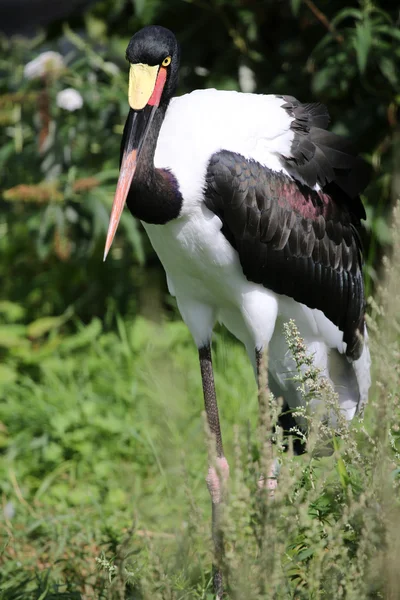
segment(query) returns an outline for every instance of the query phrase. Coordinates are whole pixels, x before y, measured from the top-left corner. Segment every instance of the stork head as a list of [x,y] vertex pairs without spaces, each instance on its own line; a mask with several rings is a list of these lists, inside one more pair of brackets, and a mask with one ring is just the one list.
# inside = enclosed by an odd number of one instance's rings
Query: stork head
[[146,142],[156,111],[165,110],[177,86],[180,55],[179,45],[173,33],[164,27],[158,26],[149,26],[142,29],[131,38],[126,51],[126,57],[130,64],[128,96],[130,111],[125,126],[122,142],[121,152],[122,156],[119,177],[110,219],[104,255],[105,260],[112,243],[142,150]]
[[159,26],[148,26],[136,33],[129,42],[126,53],[126,57],[130,64],[129,89],[129,104],[133,110],[142,110],[146,105],[157,106],[161,103],[167,103],[175,91],[177,85],[180,56],[179,46],[174,34],[166,28]]

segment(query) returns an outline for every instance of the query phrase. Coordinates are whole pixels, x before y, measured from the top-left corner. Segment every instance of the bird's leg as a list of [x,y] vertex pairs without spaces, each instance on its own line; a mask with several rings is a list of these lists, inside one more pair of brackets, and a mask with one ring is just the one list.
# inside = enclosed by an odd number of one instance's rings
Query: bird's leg
[[229,467],[226,459],[224,455],[215,388],[210,343],[206,346],[199,348],[199,356],[206,415],[209,429],[212,436],[215,441],[215,451],[216,455],[215,462],[209,460],[209,465],[208,474],[206,479],[212,502],[212,534],[214,545],[216,564],[213,568],[213,580],[214,588],[217,598],[222,598],[223,592],[222,574],[220,569],[220,565],[223,557],[223,535],[221,529],[221,522],[222,498],[225,485],[229,475]]
[[[269,411],[267,405],[269,393],[268,382],[268,370],[266,354],[264,349],[256,348],[255,352],[256,356],[257,381],[258,387],[259,415],[262,431],[271,427],[269,416]],[[277,481],[279,470],[279,464],[276,458],[272,459],[272,448],[270,442],[264,442],[268,444],[267,454],[271,454],[271,459],[268,463],[268,472],[266,477],[262,473],[259,479],[258,484],[259,489],[267,489],[271,498],[273,498],[277,485]],[[263,435],[267,434],[266,430]]]

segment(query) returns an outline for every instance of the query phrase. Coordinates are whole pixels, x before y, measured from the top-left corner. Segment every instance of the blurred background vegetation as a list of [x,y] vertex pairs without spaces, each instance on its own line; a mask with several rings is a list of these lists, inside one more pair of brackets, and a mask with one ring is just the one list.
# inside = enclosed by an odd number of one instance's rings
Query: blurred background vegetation
[[[328,105],[333,130],[351,138],[373,169],[373,179],[364,196],[368,218],[364,235],[367,291],[371,294],[379,280],[381,257],[392,245],[388,219],[400,191],[400,133],[397,114],[400,101],[400,10],[392,0],[349,2],[342,0],[76,0],[64,3],[47,0],[0,0],[0,399],[0,448],[4,459],[0,465],[3,504],[11,515],[19,505],[21,530],[29,519],[31,540],[55,534],[62,511],[89,505],[96,519],[107,519],[107,531],[85,533],[76,511],[69,539],[82,550],[106,537],[111,548],[115,546],[115,529],[130,520],[125,510],[129,493],[121,483],[131,472],[133,455],[137,473],[145,473],[143,483],[132,483],[144,515],[167,526],[168,518],[146,505],[146,489],[158,494],[167,493],[153,478],[165,475],[164,448],[170,449],[169,465],[180,463],[170,441],[185,436],[188,453],[197,434],[201,446],[201,391],[197,377],[196,357],[185,328],[175,320],[175,305],[167,294],[163,271],[140,225],[125,211],[109,259],[103,265],[102,256],[109,214],[118,174],[119,146],[128,107],[125,50],[131,35],[146,24],[162,24],[175,32],[183,49],[178,95],[204,87],[292,95],[305,102],[318,101]],[[226,398],[223,420],[254,419],[255,402],[244,407],[239,400],[255,394],[249,366],[235,366],[246,362],[242,351],[227,340],[219,343],[219,386]],[[63,556],[64,548],[57,534],[52,548],[53,556]],[[23,558],[38,566],[31,544]],[[18,572],[18,556],[10,553],[7,564]],[[153,379],[153,367],[161,371],[165,386]],[[184,398],[189,394],[200,400],[189,409]],[[166,403],[179,426],[170,418],[165,432]],[[72,88],[75,107],[61,93]],[[199,475],[190,476],[203,491],[201,466]],[[39,515],[54,510],[52,525]],[[3,598],[29,598],[26,590]],[[176,391],[175,405],[168,402],[171,385]],[[45,598],[46,580],[35,597]],[[231,373],[226,359],[227,346],[233,362]]]
[[[167,309],[166,290],[158,262],[138,223],[126,213],[110,259],[103,265],[101,257],[110,206],[117,177],[120,138],[127,111],[127,71],[124,53],[130,36],[142,26],[156,22],[174,30],[183,48],[179,94],[205,87],[294,95],[303,101],[320,101],[328,105],[334,130],[350,137],[375,170],[365,198],[368,214],[366,243],[367,285],[369,292],[376,280],[382,249],[390,242],[387,221],[390,206],[399,193],[400,140],[397,112],[400,101],[400,41],[399,12],[389,0],[378,4],[368,0],[348,6],[344,1],[321,0],[317,5],[309,0],[106,0],[68,4],[66,20],[51,20],[60,17],[60,4],[36,0],[29,2],[5,0],[9,7],[0,24],[9,36],[2,35],[0,66],[0,198],[1,298],[22,305],[26,324],[42,316],[74,315],[85,322],[97,315],[109,325],[117,313],[133,316],[142,310],[150,311],[149,296],[154,297],[155,313],[161,304]],[[42,53],[50,50],[61,54],[62,64],[47,73],[31,77],[24,66]],[[82,96],[83,106],[71,112],[57,105],[57,94],[66,88],[74,88]],[[17,4],[21,8],[16,19]]]

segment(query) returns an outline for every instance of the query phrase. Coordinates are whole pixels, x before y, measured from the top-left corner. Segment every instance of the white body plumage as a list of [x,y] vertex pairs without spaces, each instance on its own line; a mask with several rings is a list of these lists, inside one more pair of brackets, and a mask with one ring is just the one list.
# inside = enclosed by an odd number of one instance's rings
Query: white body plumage
[[370,384],[370,359],[367,340],[360,358],[351,363],[346,358],[342,332],[319,310],[311,309],[287,296],[277,294],[246,279],[236,251],[221,232],[222,224],[221,219],[205,206],[203,198],[207,165],[212,154],[221,150],[236,152],[269,168],[289,175],[283,165],[279,155],[289,157],[294,134],[290,126],[293,120],[282,107],[285,101],[279,97],[210,90],[202,90],[171,100],[159,135],[155,157],[155,167],[170,169],[176,178],[183,198],[183,206],[179,217],[163,225],[143,224],[166,272],[170,293],[176,297],[180,312],[191,332],[198,347],[209,343],[215,321],[221,322],[245,345],[251,361],[255,365],[255,348],[269,347],[270,386],[275,395],[283,396],[291,408],[300,405],[301,398],[291,377],[293,362],[287,351],[282,329],[283,323],[293,317],[310,351],[315,354],[315,362],[332,381],[339,396],[340,405],[347,419],[351,419],[362,404],[366,401]]

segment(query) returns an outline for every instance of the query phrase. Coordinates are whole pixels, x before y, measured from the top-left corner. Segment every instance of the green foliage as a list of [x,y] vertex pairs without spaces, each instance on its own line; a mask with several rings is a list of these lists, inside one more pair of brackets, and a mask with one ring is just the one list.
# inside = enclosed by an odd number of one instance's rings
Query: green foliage
[[[391,177],[398,165],[397,114],[400,96],[399,71],[400,65],[399,34],[396,22],[397,14],[391,2],[361,2],[358,7],[348,7],[338,0],[315,5],[310,1],[289,3],[226,2],[222,0],[120,1],[105,0],[95,3],[90,11],[68,23],[54,25],[33,39],[1,39],[0,122],[1,215],[0,219],[1,279],[5,281],[1,296],[27,306],[27,320],[62,314],[69,305],[86,322],[93,313],[101,316],[116,304],[120,312],[134,314],[138,307],[133,299],[147,281],[143,273],[144,261],[153,262],[153,253],[136,222],[124,213],[120,230],[107,266],[101,265],[102,249],[117,176],[120,138],[127,110],[125,49],[131,34],[143,25],[156,22],[174,29],[182,45],[182,64],[179,94],[197,88],[214,86],[223,89],[238,89],[248,84],[242,68],[247,66],[257,92],[292,94],[305,101],[318,100],[328,104],[335,131],[351,136],[374,168],[374,180],[367,193],[368,224],[366,237],[368,290],[377,277],[376,270],[383,249],[389,242],[386,220],[391,199],[399,194],[397,178]],[[24,65],[46,50],[60,51],[63,64],[34,79],[26,79]],[[82,107],[70,112],[59,105],[57,94],[68,87],[77,90],[83,99]],[[30,281],[29,294],[21,281]]]
[[[103,331],[98,319],[67,338],[38,363],[38,372],[31,376],[23,372],[5,386],[2,415],[0,475],[4,520],[0,576],[0,598],[84,599],[89,598],[177,598],[211,599],[211,552],[209,499],[204,480],[206,469],[205,435],[201,417],[201,388],[196,353],[186,327],[180,322],[151,323],[143,318],[130,323],[118,322],[118,333]],[[388,373],[388,366],[398,354],[398,336],[393,338],[393,327],[383,327],[376,322],[374,347],[386,349],[377,366],[377,386],[370,402],[367,431],[363,423],[355,423],[349,428],[339,421],[340,440],[335,432],[305,413],[310,429],[307,454],[301,457],[282,452],[280,432],[263,428],[266,421],[272,426],[277,416],[276,402],[270,398],[264,406],[269,418],[259,418],[259,435],[255,437],[258,410],[255,383],[243,349],[225,334],[217,333],[214,348],[216,379],[226,451],[232,469],[223,525],[225,544],[223,570],[232,598],[355,598],[388,597],[387,592],[399,585],[394,556],[398,556],[400,509],[397,498],[399,465],[398,442],[398,369]],[[313,367],[293,322],[285,329],[298,369],[297,378],[305,400],[317,397],[334,410],[336,396]],[[258,485],[258,475],[275,455],[281,462],[280,481],[273,501]],[[388,291],[377,311],[398,315],[398,299]],[[317,449],[331,440],[335,453],[322,457]],[[268,440],[276,439],[272,457]],[[399,277],[395,265],[389,275]]]

